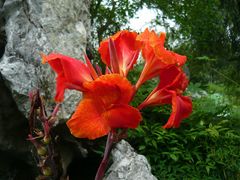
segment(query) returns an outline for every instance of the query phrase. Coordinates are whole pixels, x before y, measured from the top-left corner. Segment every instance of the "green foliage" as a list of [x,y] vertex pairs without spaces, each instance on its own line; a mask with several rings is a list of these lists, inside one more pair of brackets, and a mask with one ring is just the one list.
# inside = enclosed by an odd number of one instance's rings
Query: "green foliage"
[[[113,34],[128,22],[128,18],[132,17],[137,10],[146,4],[150,8],[161,10],[162,14],[158,14],[156,18],[156,24],[160,24],[167,28],[168,46],[175,49],[174,51],[188,56],[188,64],[186,68],[189,68],[191,82],[187,94],[193,97],[193,112],[190,118],[183,121],[179,129],[172,129],[166,130],[161,128],[169,117],[171,108],[168,106],[152,107],[144,109],[142,113],[144,118],[140,126],[135,130],[131,130],[129,139],[138,152],[146,155],[152,167],[153,173],[160,179],[240,179],[240,158],[239,154],[240,150],[240,101],[239,97],[240,93],[240,23],[240,15],[239,0],[212,0],[208,1],[192,0],[169,1],[165,0],[137,1],[110,1],[94,0],[91,6],[91,16],[93,28],[93,39],[99,42],[105,37]],[[133,106],[137,107],[155,87],[158,82],[157,79],[151,82],[149,81],[144,84],[137,93],[134,99]],[[133,72],[130,72],[129,77],[134,85],[137,80],[143,67],[143,64],[138,64]],[[169,18],[176,23],[176,27],[171,27],[169,23]]]
[[[148,7],[156,9],[160,9],[163,13],[158,15],[160,17],[156,19],[156,22],[166,27],[166,25],[174,38],[174,39],[178,39],[187,40],[189,44],[190,42],[192,47],[191,51],[197,56],[202,55],[212,56],[210,55],[220,55],[226,57],[226,53],[229,54],[229,51],[233,50],[236,51],[236,48],[232,48],[240,45],[237,36],[240,33],[234,28],[239,27],[239,18],[233,18],[239,15],[239,1],[210,0],[209,1],[189,0],[172,1],[170,2],[166,0],[159,1],[157,0],[152,1],[142,1],[149,6]],[[178,28],[174,27],[170,27],[167,22],[169,18],[179,25]],[[229,7],[234,7],[232,9]]]
[[240,135],[239,131],[240,125],[238,113],[239,114],[237,110],[238,106],[232,104],[219,94],[215,93],[213,90],[221,87],[214,88],[211,85],[212,94],[201,93],[202,89],[197,85],[190,85],[188,94],[194,95],[197,91],[201,97],[193,99],[194,111],[190,118],[183,121],[180,128],[167,130],[162,128],[169,116],[169,107],[148,108],[143,111],[143,115],[144,119],[141,125],[135,130],[130,131],[130,135],[129,139],[139,153],[146,155],[152,167],[153,173],[160,179],[184,179],[240,179],[240,158],[239,154],[240,150]]
[[[168,42],[170,42],[170,46],[181,53],[188,56],[189,62],[188,60],[189,68],[191,73],[192,81],[204,83],[213,82],[218,82],[226,84],[229,91],[239,96],[240,80],[240,30],[240,18],[236,18],[240,16],[240,0],[212,0],[206,1],[194,0],[188,1],[190,0],[169,1],[165,0],[160,1],[156,0],[148,1],[143,0],[142,3],[147,5],[150,8],[160,10],[157,16],[155,23],[164,26],[167,30]],[[173,26],[169,23],[169,19],[173,21],[177,25]]]

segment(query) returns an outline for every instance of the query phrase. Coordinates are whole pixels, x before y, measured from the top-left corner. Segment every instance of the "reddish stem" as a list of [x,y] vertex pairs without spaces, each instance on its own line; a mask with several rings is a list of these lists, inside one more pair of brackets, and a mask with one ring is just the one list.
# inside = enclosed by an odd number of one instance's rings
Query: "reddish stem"
[[97,173],[95,177],[95,180],[102,180],[104,176],[105,171],[107,166],[110,154],[111,151],[113,146],[114,141],[114,137],[115,131],[113,130],[111,130],[108,135],[108,136],[105,149],[104,154],[104,156],[98,169]]
[[59,103],[57,103],[51,115],[53,117],[55,117],[57,114],[59,110],[61,104]]
[[34,145],[36,149],[39,147],[39,144],[37,143],[35,138],[30,134],[29,133],[28,138],[27,140],[31,141],[33,145]]

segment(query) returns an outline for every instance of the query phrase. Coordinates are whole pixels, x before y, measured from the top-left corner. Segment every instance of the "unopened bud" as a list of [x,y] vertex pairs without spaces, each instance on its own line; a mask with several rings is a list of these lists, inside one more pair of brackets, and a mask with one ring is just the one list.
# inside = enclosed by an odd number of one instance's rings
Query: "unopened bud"
[[43,137],[44,133],[41,131],[37,129],[35,129],[34,132],[37,136],[42,137]]
[[51,176],[52,175],[52,171],[50,167],[43,167],[42,172],[44,176]]
[[37,151],[38,155],[43,156],[47,153],[47,149],[45,147],[41,146],[37,148]]
[[36,108],[36,114],[39,115],[40,115],[41,111],[39,107],[37,110]]
[[44,136],[43,141],[45,144],[49,144],[51,140],[51,137],[49,136]]

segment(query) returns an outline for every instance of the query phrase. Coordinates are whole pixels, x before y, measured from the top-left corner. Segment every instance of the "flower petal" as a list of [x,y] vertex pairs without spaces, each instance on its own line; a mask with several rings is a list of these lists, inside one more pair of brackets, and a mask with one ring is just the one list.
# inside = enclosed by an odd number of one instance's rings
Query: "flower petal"
[[58,102],[62,102],[64,98],[64,94],[66,87],[66,83],[65,85],[66,80],[62,72],[61,74],[59,73],[56,79],[56,90],[55,101]]
[[140,86],[142,84],[146,81],[158,75],[162,69],[169,68],[169,66],[182,66],[186,61],[186,56],[183,56],[175,53],[171,51],[165,49],[164,45],[165,37],[166,37],[165,33],[161,33],[159,37],[154,31],[150,32],[147,28],[143,33],[139,34],[137,38],[141,43],[142,41],[142,54],[144,59],[146,63],[139,79],[136,85],[137,90]]
[[139,124],[142,118],[140,113],[139,110],[129,105],[123,104],[115,104],[103,114],[104,118],[106,118],[110,127],[113,128],[136,128]]
[[126,78],[121,76],[118,74],[106,74],[108,75],[103,75],[98,78],[94,81],[87,83],[84,84],[84,87],[97,97],[101,99],[104,103],[106,107],[110,106],[112,104],[128,104],[130,101],[132,97],[133,93],[133,88],[131,84]]
[[91,81],[93,80],[90,72],[87,66],[82,62],[73,58],[59,54],[55,54],[53,53],[47,56],[42,54],[43,62],[44,63],[48,63],[57,74],[57,90],[56,95],[57,93],[55,100],[57,101],[61,101],[63,100],[64,92],[66,88],[70,89],[83,90],[83,85],[82,87],[83,82],[87,81]]
[[187,59],[186,56],[180,55],[171,51],[167,50],[163,47],[159,46],[161,47],[155,47],[154,50],[156,57],[162,61],[163,63],[168,64],[172,64],[180,66],[184,65]]
[[138,109],[142,110],[141,109],[147,106],[160,105],[168,104],[172,104],[172,112],[167,122],[164,126],[164,128],[168,128],[175,127],[175,128],[179,127],[180,123],[183,119],[188,117],[191,114],[192,110],[192,103],[190,98],[185,96],[179,95],[178,95],[176,91],[164,89],[160,90],[155,89],[146,99],[143,103],[139,105]]
[[[119,73],[124,76],[127,76],[128,71],[132,69],[134,64],[135,64],[140,50],[141,44],[140,42],[136,40],[137,34],[136,32],[130,32],[126,30],[122,31],[120,31],[114,35],[109,38],[111,39],[116,51],[116,55],[114,55],[118,58],[111,58],[110,54],[112,54],[109,52],[113,52],[112,48],[113,47],[109,45],[109,41],[108,39],[101,42],[100,45],[99,50],[98,50],[101,56],[102,61],[113,70],[114,69],[119,69],[119,71],[113,71],[116,73],[120,72]],[[118,59],[118,63],[110,62],[114,60],[115,60]],[[111,66],[118,64],[119,68],[114,67],[114,68]]]
[[190,98],[188,97],[183,96],[179,96],[175,93],[173,93],[172,100],[172,112],[167,122],[163,127],[164,128],[173,128],[171,127],[178,128],[180,125],[181,121],[185,118],[186,118],[191,114],[192,110],[192,102]]
[[159,74],[160,79],[160,83],[158,85],[158,89],[162,89],[165,88],[173,90],[179,90],[184,91],[186,88],[188,84],[188,79],[186,75],[182,70],[182,69],[173,65],[168,68],[162,69]]
[[137,40],[141,41],[143,44],[142,54],[145,61],[149,61],[155,56],[155,52],[154,52],[157,46],[157,49],[162,48],[160,49],[164,48],[164,44],[166,36],[166,34],[162,32],[161,33],[159,37],[154,31],[151,31],[151,32],[147,29],[144,29],[146,30],[142,33],[138,35]]
[[144,101],[144,102],[141,103],[138,107],[139,111],[140,110],[147,106],[161,105],[166,104],[171,104],[172,95],[169,91],[165,89],[161,89],[155,88]]
[[154,57],[153,58],[151,61],[146,61],[146,62],[139,78],[136,84],[136,89],[137,89],[144,83],[148,80],[149,80],[159,75],[160,71],[165,68],[167,68],[167,66],[163,63]]
[[144,32],[139,35],[138,34],[137,40],[141,41],[143,43],[143,47],[142,51],[143,57],[145,60],[146,61],[151,61],[152,58],[153,60],[153,56],[157,57],[155,58],[162,62],[169,65],[175,65],[182,66],[186,61],[186,57],[165,49],[164,44],[166,36],[166,34],[161,32],[160,36],[159,36],[153,31],[150,32],[147,28]]
[[103,105],[96,99],[87,98],[85,97],[79,104],[75,112],[72,116],[70,120],[67,121],[67,125],[70,130],[71,134],[75,136],[75,137],[82,138],[95,139],[103,136],[107,134],[110,130],[111,129],[107,121],[100,115],[104,112]]
[[162,89],[163,88],[168,87],[175,81],[177,77],[180,73],[181,72],[179,68],[175,66],[169,66],[168,68],[162,69],[159,73],[160,78],[160,82],[158,86],[158,89]]
[[85,55],[85,60],[90,72],[92,77],[94,78],[92,79],[96,79],[98,76],[98,75],[93,66],[91,63],[91,62],[87,55],[85,53],[84,57]]
[[144,42],[144,44],[148,44],[152,46],[153,47],[158,46],[156,45],[163,46],[164,46],[166,35],[164,32],[161,32],[159,37],[152,29],[151,33],[147,27],[142,33],[138,35],[137,40]]

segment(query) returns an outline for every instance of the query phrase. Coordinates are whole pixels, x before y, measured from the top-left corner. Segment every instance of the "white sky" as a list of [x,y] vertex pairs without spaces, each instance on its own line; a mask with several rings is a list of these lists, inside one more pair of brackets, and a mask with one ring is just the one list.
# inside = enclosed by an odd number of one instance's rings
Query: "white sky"
[[[134,18],[130,19],[129,24],[128,24],[131,29],[138,32],[142,32],[143,31],[147,28],[154,30],[157,32],[166,32],[166,31],[165,27],[158,25],[153,27],[151,24],[151,20],[152,21],[156,18],[157,12],[161,14],[163,13],[159,10],[148,9],[148,8],[144,6],[144,7],[137,12]],[[177,30],[178,26],[173,20],[167,19],[166,21],[170,27],[175,27]]]
[[[149,9],[145,7],[141,8],[136,14],[134,18],[130,19],[129,24],[128,24],[131,29],[137,31],[144,31],[144,29],[148,28],[152,29],[151,26],[151,21],[156,18],[156,11]],[[158,31],[162,31],[165,32],[165,28],[161,26],[158,26],[153,28]]]

